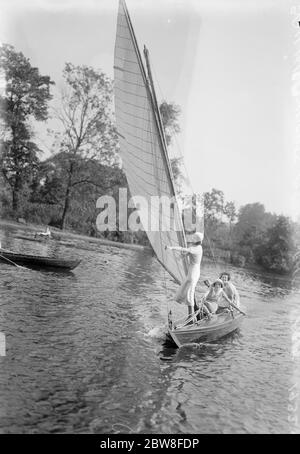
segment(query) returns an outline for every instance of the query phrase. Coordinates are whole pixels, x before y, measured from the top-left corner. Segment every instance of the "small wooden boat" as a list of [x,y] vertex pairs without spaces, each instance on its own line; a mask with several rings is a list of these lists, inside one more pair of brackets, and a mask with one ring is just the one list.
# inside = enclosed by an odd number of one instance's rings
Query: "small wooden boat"
[[232,313],[224,313],[217,315],[213,315],[210,320],[206,317],[199,321],[190,325],[180,326],[176,327],[176,324],[169,323],[169,328],[168,333],[177,346],[180,347],[183,345],[197,342],[210,342],[221,338],[233,332],[239,328],[244,317],[243,313],[236,313],[235,311]]
[[43,242],[43,243],[48,240],[48,238],[44,239],[46,238],[37,238],[32,236],[32,237],[20,235],[14,235],[14,238],[21,239],[26,241],[37,242]]
[[55,258],[44,256],[40,256],[24,254],[16,253],[0,248],[0,260],[13,264],[25,265],[38,267],[61,268],[59,269],[72,270],[78,266],[81,260],[75,259],[69,259]]

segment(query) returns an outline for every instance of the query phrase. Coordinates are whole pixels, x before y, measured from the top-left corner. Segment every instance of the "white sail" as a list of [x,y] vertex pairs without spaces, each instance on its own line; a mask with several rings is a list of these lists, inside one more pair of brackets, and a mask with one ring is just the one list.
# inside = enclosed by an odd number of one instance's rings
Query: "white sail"
[[[133,197],[142,196],[147,200],[149,207],[155,203],[154,197],[174,197],[175,193],[170,165],[164,140],[159,122],[158,113],[155,107],[148,82],[127,9],[124,1],[120,0],[119,5],[114,67],[115,71],[114,83],[115,103],[115,108],[121,156],[130,191]],[[176,201],[169,217],[167,210],[161,210],[161,227],[155,231],[149,224],[148,214],[140,210],[140,218],[150,242],[159,261],[176,281],[181,284],[187,274],[187,264],[186,257],[172,251],[165,251],[165,246],[186,246],[186,242],[180,213]],[[164,226],[170,226],[165,232]]]

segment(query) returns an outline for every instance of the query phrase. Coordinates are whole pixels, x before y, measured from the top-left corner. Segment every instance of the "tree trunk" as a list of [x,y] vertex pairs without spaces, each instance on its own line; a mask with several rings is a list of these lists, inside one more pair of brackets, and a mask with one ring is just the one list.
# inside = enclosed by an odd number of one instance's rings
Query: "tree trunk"
[[67,214],[70,204],[70,188],[68,187],[66,192],[65,199],[64,208],[60,224],[60,228],[62,231],[65,227],[65,222]]
[[63,230],[65,226],[66,217],[70,206],[71,187],[72,179],[73,167],[73,163],[71,163],[70,166],[69,174],[67,183],[67,187],[65,196],[64,207],[62,216],[60,224],[60,229]]
[[12,194],[12,206],[14,214],[17,218],[18,207],[19,203],[18,190],[16,187],[13,187]]
[[18,216],[19,204],[19,192],[21,188],[21,179],[18,173],[17,172],[16,176],[12,189],[12,206],[14,214],[14,215],[17,219]]

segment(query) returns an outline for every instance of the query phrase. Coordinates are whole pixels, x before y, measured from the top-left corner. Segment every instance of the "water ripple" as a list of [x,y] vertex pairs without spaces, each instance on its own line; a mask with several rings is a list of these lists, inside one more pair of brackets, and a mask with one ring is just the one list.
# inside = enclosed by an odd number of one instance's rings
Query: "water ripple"
[[[288,389],[293,371],[291,356],[290,310],[297,305],[300,289],[291,289],[289,283],[281,279],[233,268],[229,268],[242,296],[242,306],[248,314],[240,331],[220,341],[209,344],[195,344],[177,349],[165,339],[167,309],[182,312],[186,310],[172,301],[176,286],[151,256],[147,254],[103,246],[72,248],[61,245],[49,246],[15,241],[10,230],[1,230],[1,239],[4,246],[35,253],[57,253],[70,256],[79,255],[83,261],[73,273],[64,273],[17,269],[4,263],[0,264],[1,290],[0,313],[0,331],[5,332],[7,343],[7,357],[0,357],[0,432],[5,433],[283,433],[288,432]],[[219,273],[207,263],[203,270],[203,276],[212,279]],[[202,284],[200,291],[206,290]]]

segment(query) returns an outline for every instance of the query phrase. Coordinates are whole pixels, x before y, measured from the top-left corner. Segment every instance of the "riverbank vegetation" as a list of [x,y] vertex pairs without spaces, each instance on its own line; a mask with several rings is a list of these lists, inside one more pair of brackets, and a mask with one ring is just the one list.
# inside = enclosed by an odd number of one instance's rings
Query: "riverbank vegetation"
[[[118,140],[113,111],[112,82],[102,71],[86,66],[76,66],[67,62],[62,73],[64,85],[59,95],[54,98],[52,91],[54,83],[49,76],[42,75],[23,54],[9,45],[3,45],[0,51],[1,72],[6,82],[6,89],[1,93],[0,100],[1,141],[0,210],[1,218],[12,219],[23,219],[28,222],[53,226],[107,239],[147,245],[148,241],[144,232],[97,232],[96,219],[100,211],[96,207],[96,200],[103,195],[112,195],[118,204],[119,188],[127,188],[127,183],[118,153]],[[237,209],[233,201],[226,201],[223,191],[214,188],[204,194],[204,208],[205,234],[204,249],[207,256],[217,259],[222,259],[239,266],[258,265],[270,271],[281,273],[291,273],[295,267],[295,259],[300,241],[300,226],[285,216],[267,212],[261,203],[251,203]],[[178,119],[180,112],[179,106],[164,101],[160,107],[167,143],[170,144],[175,133],[180,131]],[[49,131],[53,151],[46,159],[38,145],[38,134],[34,125],[38,123],[46,123],[50,118],[58,127]],[[173,158],[171,162],[175,180],[181,193],[181,159]]]

